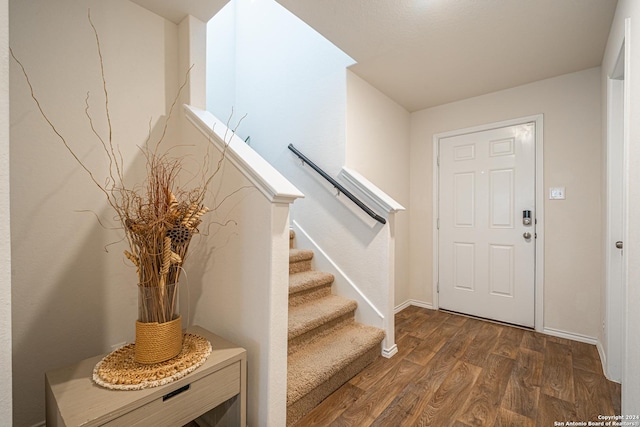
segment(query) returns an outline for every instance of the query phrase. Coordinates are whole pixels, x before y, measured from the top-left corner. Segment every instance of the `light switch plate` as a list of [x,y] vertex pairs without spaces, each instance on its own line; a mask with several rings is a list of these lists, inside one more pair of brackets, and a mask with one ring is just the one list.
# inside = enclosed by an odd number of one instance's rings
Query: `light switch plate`
[[551,187],[549,190],[549,199],[554,200],[564,200],[565,198],[565,187]]

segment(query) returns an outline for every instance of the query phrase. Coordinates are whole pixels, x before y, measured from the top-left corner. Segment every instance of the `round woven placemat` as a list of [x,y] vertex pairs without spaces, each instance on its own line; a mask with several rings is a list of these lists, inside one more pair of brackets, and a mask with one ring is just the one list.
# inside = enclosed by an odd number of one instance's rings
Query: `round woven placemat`
[[183,340],[182,350],[177,356],[167,361],[153,364],[142,364],[135,361],[135,344],[129,344],[109,354],[96,364],[93,371],[93,379],[95,383],[106,388],[117,390],[137,390],[165,385],[183,377],[196,369],[204,363],[212,350],[210,342],[199,335],[186,333]]

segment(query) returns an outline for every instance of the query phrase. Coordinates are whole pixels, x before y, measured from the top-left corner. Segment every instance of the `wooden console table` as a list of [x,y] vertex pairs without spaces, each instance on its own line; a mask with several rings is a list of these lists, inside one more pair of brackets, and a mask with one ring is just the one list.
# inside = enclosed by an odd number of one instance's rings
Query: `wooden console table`
[[87,359],[68,367],[45,373],[46,389],[46,427],[70,426],[181,426],[197,419],[198,424],[227,426],[231,425],[246,426],[246,350],[198,326],[187,328],[187,332],[197,334],[209,340],[213,351],[204,364],[188,375],[167,385],[135,391],[110,390],[97,385],[92,380],[93,368],[105,355]]

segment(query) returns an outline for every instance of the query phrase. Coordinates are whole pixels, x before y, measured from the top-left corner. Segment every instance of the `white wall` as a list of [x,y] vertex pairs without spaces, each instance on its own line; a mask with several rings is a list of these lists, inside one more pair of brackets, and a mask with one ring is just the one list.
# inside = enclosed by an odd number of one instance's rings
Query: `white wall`
[[[286,147],[292,143],[330,175],[337,178],[346,160],[346,140],[347,66],[353,64],[353,60],[273,0],[237,0],[226,7],[235,6],[235,10],[216,17],[214,33],[218,38],[210,46],[217,56],[223,56],[235,42],[235,61],[233,65],[226,64],[222,74],[210,73],[209,82],[221,96],[208,99],[208,108],[225,119],[224,112],[228,107],[229,97],[224,85],[235,85],[235,110],[237,117],[247,114],[237,132],[243,139],[250,137],[252,147],[307,196],[295,202],[292,211],[292,219],[345,274],[336,280],[336,289],[344,290],[343,281],[351,292],[350,297],[359,292],[348,284],[353,282],[372,304],[359,297],[359,302],[383,313],[390,313],[388,317],[376,315],[372,324],[389,326],[389,344],[392,345],[393,295],[388,295],[394,281],[391,229],[364,218],[358,208],[345,197],[338,197],[332,186],[313,170],[302,165]],[[357,117],[353,132],[361,146],[368,130],[363,132],[362,118],[375,110],[374,118],[380,117],[380,108],[394,112],[392,129],[405,128],[401,131],[407,135],[406,113],[398,120],[399,108],[377,92],[374,97],[379,106]],[[358,102],[377,91],[370,88],[356,90]],[[393,165],[400,170],[399,161],[409,151],[405,146]],[[393,182],[394,189],[399,191],[401,178]],[[378,135],[379,142],[385,135]],[[399,269],[401,275],[407,269]]]
[[205,23],[190,15],[186,15],[178,26],[178,69],[183,70],[189,70],[187,76],[185,71],[181,77],[180,85],[184,84],[179,102],[176,103],[177,107],[186,104],[201,109],[206,108],[206,55],[207,27]]
[[[637,70],[640,69],[640,38],[638,29],[640,28],[640,3],[634,0],[619,0],[602,64],[602,92],[606,94],[607,75],[615,63],[623,40],[630,49],[631,62],[629,66],[630,73],[625,74],[625,84],[630,86],[630,122],[628,139],[630,144],[628,150],[629,173],[628,204],[628,235],[624,245],[628,262],[627,273],[627,288],[623,297],[625,301],[625,349],[623,355],[622,396],[622,413],[627,414],[640,414],[640,345],[640,336],[637,332],[640,324],[640,266],[640,221],[638,217],[640,210],[640,89],[635,82],[639,77]],[[625,40],[625,18],[630,18],[630,39]],[[606,117],[606,104],[603,108],[603,117]]]
[[[100,226],[95,214],[108,226],[113,224],[113,212],[107,207],[104,197],[74,161],[37,112],[19,68],[12,62],[10,71],[11,143],[11,197],[13,345],[13,380],[14,425],[29,426],[44,420],[43,372],[91,356],[110,351],[112,345],[133,341],[137,306],[136,273],[123,259],[122,233]],[[104,104],[95,39],[87,19],[88,7],[101,38],[115,141],[121,147],[127,178],[137,179],[128,168],[140,158],[136,145],[145,143],[150,123],[156,130],[176,94],[179,71],[177,65],[177,26],[125,0],[61,0],[54,2],[31,0],[10,0],[10,44],[29,72],[35,90],[44,108],[86,164],[98,172],[98,179],[103,180],[108,164],[87,123],[84,110],[87,90],[91,92],[91,111],[99,131],[104,133],[106,127],[101,108]],[[166,137],[169,144],[174,135]]]
[[10,224],[10,211],[9,200],[10,190],[9,131],[9,37],[8,26],[9,20],[7,0],[0,0],[0,7],[0,160],[0,209],[0,235],[5,236],[0,242],[0,285],[0,366],[6,367],[0,372],[0,420],[12,420],[12,372],[9,368],[11,364],[11,265]]
[[[432,137],[437,133],[542,113],[544,117],[544,158],[545,230],[544,327],[595,339],[600,333],[600,293],[603,265],[601,221],[601,169],[600,68],[595,68],[550,79],[413,113],[411,119],[411,204],[410,214],[411,244],[410,277],[412,298],[432,303],[433,242],[432,219]],[[546,195],[551,186],[566,186],[566,201],[550,201]]]
[[[402,107],[387,97],[368,83],[350,71],[347,72],[346,151],[345,165],[357,171],[409,210],[409,147],[410,114]],[[409,284],[409,212],[401,212],[396,215],[395,230],[395,307],[411,299]]]
[[362,292],[378,311],[390,316],[383,320],[392,326],[393,313],[387,308],[393,304],[389,295],[389,273],[392,268],[389,257],[389,228],[363,219],[355,205],[345,197],[339,197],[331,185],[309,167],[303,166],[287,148],[291,142],[330,176],[337,177],[345,162],[347,78],[345,68],[354,61],[276,2],[239,0],[236,5],[236,112],[247,115],[238,132],[244,138],[251,136],[251,146],[306,195],[295,203],[292,210],[293,219]]
[[286,147],[291,142],[307,151],[308,156],[326,169],[329,174],[335,176],[344,164],[346,79],[345,67],[353,63],[351,59],[293,15],[274,1],[268,0],[253,1],[236,0],[236,111],[247,116],[238,132],[242,137],[251,136],[252,146],[287,176],[299,165],[290,165],[290,154]]
[[207,24],[207,51],[217,53],[207,55],[206,59],[207,63],[206,109],[214,115],[224,121],[228,119],[236,102],[235,95],[236,86],[235,67],[236,58],[235,21],[235,2],[231,1],[224,6]]
[[[188,300],[188,309],[182,311],[184,315],[190,314],[189,323],[202,326],[247,349],[248,361],[248,380],[247,411],[249,425],[286,425],[287,315],[288,291],[289,203],[272,203],[245,178],[232,164],[226,163],[223,172],[217,176],[211,188],[213,195],[204,202],[209,207],[219,206],[215,212],[208,214],[211,225],[202,231],[209,235],[190,248],[191,267],[188,272],[187,288],[182,290],[179,298]],[[199,148],[207,145],[207,138],[190,124],[185,124],[183,137]],[[245,143],[236,138],[234,145]],[[203,152],[198,158],[204,158]]]

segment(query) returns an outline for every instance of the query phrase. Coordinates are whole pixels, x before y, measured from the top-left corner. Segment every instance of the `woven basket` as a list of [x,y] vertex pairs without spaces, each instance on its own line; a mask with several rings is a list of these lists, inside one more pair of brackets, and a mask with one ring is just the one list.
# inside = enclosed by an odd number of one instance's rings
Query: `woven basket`
[[150,364],[162,362],[170,359],[178,355],[182,348],[182,336],[181,317],[177,316],[173,321],[162,323],[153,322],[145,323],[136,321],[135,360],[137,363]]

